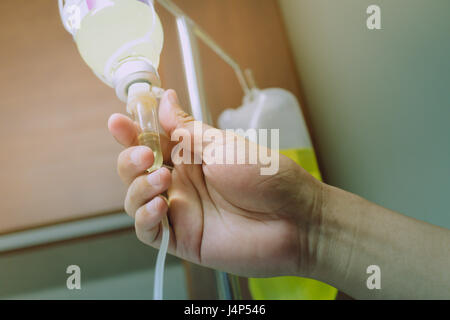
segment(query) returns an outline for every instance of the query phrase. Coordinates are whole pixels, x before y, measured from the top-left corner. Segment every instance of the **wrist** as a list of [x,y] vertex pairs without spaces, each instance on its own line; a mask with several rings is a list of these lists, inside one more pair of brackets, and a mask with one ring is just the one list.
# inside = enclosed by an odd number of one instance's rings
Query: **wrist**
[[358,210],[351,210],[345,209],[351,206],[358,206],[359,198],[352,194],[325,184],[321,183],[319,194],[316,201],[317,203],[314,209],[308,235],[308,241],[310,245],[311,257],[311,264],[308,276],[334,286],[339,287],[345,279],[349,269],[358,234],[359,215]]
[[352,194],[326,184],[314,178],[300,167],[296,165],[294,170],[295,174],[290,175],[295,195],[288,198],[296,200],[289,201],[290,205],[286,206],[284,213],[293,218],[293,222],[296,226],[297,234],[297,247],[291,252],[296,268],[296,276],[312,278],[331,284],[335,283],[335,279],[339,279],[345,272],[357,237],[359,210],[348,210],[362,205],[363,199]]
[[295,217],[295,221],[297,228],[298,237],[297,259],[297,276],[314,278],[317,268],[321,263],[319,253],[325,239],[322,234],[322,229],[324,217],[324,207],[325,209],[329,190],[327,185],[309,175],[305,174],[304,170],[299,169],[301,176],[297,178],[297,193],[295,209],[293,213]]

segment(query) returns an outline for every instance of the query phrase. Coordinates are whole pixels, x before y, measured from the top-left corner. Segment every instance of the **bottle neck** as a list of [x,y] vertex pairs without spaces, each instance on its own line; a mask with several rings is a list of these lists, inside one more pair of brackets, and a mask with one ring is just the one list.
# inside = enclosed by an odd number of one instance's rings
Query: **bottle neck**
[[127,102],[128,90],[132,84],[139,83],[148,83],[150,86],[161,87],[161,82],[158,74],[156,70],[152,65],[145,61],[141,60],[130,60],[121,64],[114,73],[113,81],[113,85],[115,89],[117,97],[123,102]]

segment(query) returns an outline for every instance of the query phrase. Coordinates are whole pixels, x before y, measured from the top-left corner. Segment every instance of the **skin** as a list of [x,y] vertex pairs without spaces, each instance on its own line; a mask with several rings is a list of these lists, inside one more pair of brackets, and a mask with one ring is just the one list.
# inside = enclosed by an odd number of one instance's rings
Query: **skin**
[[[128,117],[115,113],[109,120],[108,127],[115,139],[126,148],[118,157],[118,174],[128,187],[125,203],[126,213],[135,218],[136,236],[146,244],[158,248],[161,240],[161,220],[167,214],[170,222],[170,253],[188,261],[242,276],[263,277],[290,275],[309,277],[331,284],[355,298],[450,298],[450,231],[406,217],[378,206],[352,194],[317,181],[289,158],[280,155],[280,170],[275,176],[262,176],[260,172],[261,165],[228,165],[204,164],[176,165],[173,172],[164,167],[150,174],[145,171],[153,164],[153,153],[149,148],[137,145],[138,128]],[[170,138],[175,129],[183,129],[194,137],[193,118],[183,111],[173,90],[168,90],[162,99],[159,111],[159,121]],[[382,269],[382,289],[370,291],[366,285],[368,266],[376,264]],[[162,142],[165,163],[170,164],[171,150],[178,141],[172,142],[163,137]],[[161,195],[167,191],[168,201]],[[226,143],[214,147],[226,147]]]

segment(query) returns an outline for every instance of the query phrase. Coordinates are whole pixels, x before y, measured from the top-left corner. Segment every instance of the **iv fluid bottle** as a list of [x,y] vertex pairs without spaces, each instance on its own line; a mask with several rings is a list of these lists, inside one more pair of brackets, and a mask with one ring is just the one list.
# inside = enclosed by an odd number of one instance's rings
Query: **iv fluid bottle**
[[[126,91],[131,83],[143,79],[153,85],[160,86],[157,70],[164,39],[162,26],[159,18],[155,11],[151,0],[85,0],[80,2],[82,16],[79,27],[74,36],[79,52],[84,60],[97,76],[110,86],[115,88],[120,99],[126,101]],[[126,83],[122,83],[126,77]],[[130,78],[131,73],[135,76]]]
[[[73,36],[82,57],[95,74],[107,84],[116,89],[117,97],[127,103],[127,110],[139,127],[139,144],[150,147],[154,154],[154,163],[150,171],[159,168],[163,164],[159,133],[157,107],[158,109],[158,90],[154,87],[160,87],[160,82],[157,70],[163,43],[163,32],[162,27],[151,0],[66,0],[65,8],[76,7],[80,19],[77,28],[68,28]],[[75,24],[65,24],[66,27],[73,27]],[[67,21],[67,17],[63,17],[63,22]]]

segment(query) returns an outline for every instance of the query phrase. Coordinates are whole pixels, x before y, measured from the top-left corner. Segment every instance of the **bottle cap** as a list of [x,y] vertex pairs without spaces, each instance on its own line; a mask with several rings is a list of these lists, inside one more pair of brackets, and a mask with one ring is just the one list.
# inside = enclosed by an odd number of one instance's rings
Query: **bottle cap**
[[130,85],[128,91],[128,98],[130,98],[137,95],[147,93],[149,93],[151,88],[149,84],[146,82],[137,82]]
[[131,101],[137,97],[137,96],[150,95],[151,89],[150,84],[146,82],[135,82],[130,85],[128,90],[127,107],[127,112],[132,115],[132,105]]
[[155,86],[160,87],[161,83],[159,76],[155,68],[151,64],[144,60],[138,59],[133,60],[129,60],[124,62],[118,67],[114,73],[113,82],[114,87],[116,91],[116,94],[121,101],[127,102],[128,90],[132,84],[137,83],[147,83],[151,86]]

